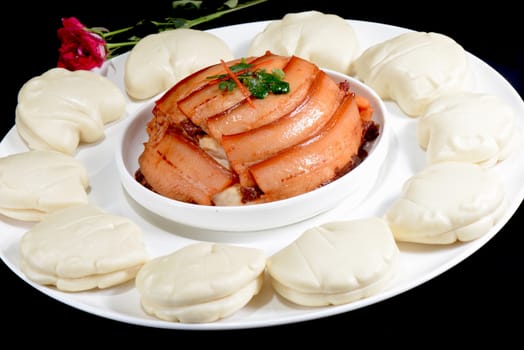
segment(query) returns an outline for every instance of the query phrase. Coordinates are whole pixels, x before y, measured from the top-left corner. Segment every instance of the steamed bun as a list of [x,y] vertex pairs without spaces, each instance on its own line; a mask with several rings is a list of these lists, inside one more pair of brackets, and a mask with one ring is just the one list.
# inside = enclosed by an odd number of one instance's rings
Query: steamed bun
[[468,90],[472,84],[472,69],[466,51],[454,40],[442,34],[431,32],[407,32],[367,48],[354,62],[352,66],[352,73],[372,88],[384,99],[392,99],[409,116],[416,117],[424,113],[427,106],[435,99],[446,93],[453,93]]
[[401,195],[386,211],[385,217],[397,241],[401,241],[434,244],[449,244],[457,241],[469,241],[480,237],[489,231],[500,219],[505,209],[505,195],[504,186],[496,174],[473,163],[461,162],[440,162],[428,166],[413,176],[404,183]]
[[252,40],[248,49],[248,55],[257,56],[263,55],[268,50],[278,55],[288,56],[295,55],[312,62],[323,68],[330,69],[347,74],[351,64],[359,53],[359,42],[352,27],[345,19],[333,14],[326,14],[316,11],[307,11],[303,12],[286,14],[281,20],[272,21],[267,27]]
[[140,268],[149,258],[144,244],[141,230],[137,225],[127,218],[116,215],[110,214],[92,205],[84,204],[62,209],[48,215],[24,234],[20,242],[20,269],[30,279],[37,283],[44,285],[55,285],[59,290],[75,292],[97,288],[103,289],[111,287],[133,279]]
[[513,109],[497,96],[478,93],[459,93],[443,96],[430,104],[425,114],[418,120],[417,129],[418,144],[425,149],[428,163],[443,161],[461,161],[472,162],[486,167],[493,165],[507,157],[516,146],[520,138],[520,133],[516,125],[516,117]]
[[392,233],[384,219],[376,217],[326,223],[307,230],[292,243],[270,257],[267,263],[267,269],[274,289],[283,297],[299,305],[312,306],[339,305],[370,296],[383,290],[391,280],[397,268],[399,257],[399,251]]
[[140,295],[141,303],[146,312],[160,319],[189,323],[213,322],[228,316],[245,306],[260,290],[263,283],[266,258],[261,249],[205,242],[198,242],[186,246],[167,255],[155,258],[144,265],[136,276],[136,287]]
[[137,43],[130,52],[125,65],[125,72],[124,76],[126,92],[134,99],[147,99],[165,90],[187,76],[209,65],[218,63],[221,59],[228,61],[234,58],[232,52],[226,43],[218,37],[208,32],[192,29],[181,28],[172,30],[168,30],[146,36]]
[[121,117],[125,113],[126,102],[123,94],[112,81],[94,72],[82,70],[74,71],[69,71],[63,68],[52,68],[43,74],[31,79],[23,85],[18,94],[18,103],[16,109],[16,129],[30,149],[47,150],[55,150],[71,155],[76,149],[80,142],[90,143],[98,141],[104,137],[104,125]]
[[15,154],[0,158],[0,213],[9,217],[25,221],[40,221],[45,215],[63,208],[79,204],[87,204],[88,174],[82,163],[71,156],[56,151],[42,150],[34,150]]

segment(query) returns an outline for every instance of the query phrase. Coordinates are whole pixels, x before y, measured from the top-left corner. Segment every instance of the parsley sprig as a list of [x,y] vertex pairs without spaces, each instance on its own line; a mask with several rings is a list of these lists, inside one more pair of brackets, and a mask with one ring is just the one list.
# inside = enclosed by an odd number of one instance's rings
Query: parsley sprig
[[236,79],[237,80],[248,89],[252,96],[259,99],[264,99],[269,93],[278,94],[287,94],[290,90],[289,83],[285,81],[285,73],[281,68],[272,69],[271,74],[264,69],[259,69],[253,70],[253,66],[242,59],[240,62],[229,67],[229,70],[237,77],[234,79],[228,74],[221,74],[208,77],[210,79],[215,79],[219,80],[218,86],[221,91],[232,91],[237,85]]

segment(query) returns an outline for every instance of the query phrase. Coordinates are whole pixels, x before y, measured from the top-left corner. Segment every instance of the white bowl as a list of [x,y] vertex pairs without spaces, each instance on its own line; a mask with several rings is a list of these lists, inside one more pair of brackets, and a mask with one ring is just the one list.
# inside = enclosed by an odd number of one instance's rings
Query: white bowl
[[171,221],[199,228],[224,231],[250,231],[270,229],[295,223],[315,216],[332,208],[345,199],[361,201],[363,196],[371,190],[387,152],[389,128],[385,118],[386,109],[381,99],[372,89],[354,78],[328,70],[324,70],[337,81],[348,80],[351,90],[366,97],[371,103],[374,109],[373,119],[379,126],[380,134],[368,150],[368,155],[357,167],[338,179],[317,189],[294,197],[269,203],[240,206],[209,206],[193,204],[170,199],[149,190],[136,181],[134,175],[138,167],[138,159],[143,150],[143,143],[147,141],[146,124],[152,117],[153,101],[148,103],[130,118],[121,137],[117,144],[116,161],[122,184],[129,195],[139,204],[150,211]]

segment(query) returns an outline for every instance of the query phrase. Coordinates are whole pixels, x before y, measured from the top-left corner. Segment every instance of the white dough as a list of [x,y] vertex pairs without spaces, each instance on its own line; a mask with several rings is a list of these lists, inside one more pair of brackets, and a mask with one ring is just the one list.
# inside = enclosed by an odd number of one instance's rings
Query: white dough
[[220,59],[227,61],[233,59],[232,51],[226,43],[218,37],[211,33],[193,29],[179,28],[149,35],[141,39],[130,52],[125,65],[125,85],[128,95],[137,100],[146,99],[158,94],[169,88],[190,74],[210,65],[219,63]]
[[409,116],[417,117],[424,113],[428,105],[443,94],[452,93],[468,90],[473,84],[473,75],[470,62],[466,52],[459,44],[449,37],[439,33],[429,32],[407,32],[367,48],[354,62],[352,68],[352,73],[378,93],[381,98],[396,101],[400,108]]
[[264,275],[261,273],[257,278],[238,290],[227,296],[201,303],[177,306],[156,303],[154,300],[150,300],[144,297],[141,298],[141,303],[146,312],[160,319],[176,322],[191,323],[196,323],[213,322],[231,315],[237,311],[245,305],[259,292],[263,285]]
[[428,166],[413,176],[404,183],[400,197],[387,209],[385,216],[397,241],[402,241],[435,244],[449,244],[458,241],[469,241],[480,237],[489,231],[501,217],[505,208],[505,193],[503,184],[495,173],[472,163],[462,162],[440,162]]
[[71,156],[56,151],[42,150],[35,150],[10,155],[0,158],[0,213],[9,217],[25,221],[39,221],[47,214],[66,207],[78,204],[88,203],[87,193],[89,182],[87,172],[83,164]]
[[443,161],[463,161],[475,163],[487,167],[493,165],[507,157],[520,141],[520,133],[516,124],[515,114],[511,107],[497,96],[478,93],[458,93],[443,96],[431,103],[426,112],[418,121],[417,128],[417,136],[419,145],[425,149],[428,163],[433,163]]
[[351,302],[378,293],[389,283],[395,272],[399,255],[399,251],[392,234],[385,220],[375,217],[327,223],[307,230],[291,244],[276,253],[268,259],[267,270],[271,278],[274,289],[285,298],[299,305],[310,306],[338,305]]
[[282,19],[273,21],[267,25],[265,29],[254,37],[248,49],[248,56],[261,56],[268,50],[273,53],[285,56],[295,55],[312,62],[323,68],[331,69],[342,73],[347,74],[353,61],[359,54],[359,43],[355,32],[349,22],[335,14],[326,14],[316,11],[306,11],[286,14]]
[[111,80],[93,72],[81,70],[75,71],[69,71],[63,68],[52,68],[43,74],[31,79],[23,85],[18,94],[18,101],[15,120],[17,131],[30,149],[47,150],[55,150],[71,155],[76,149],[80,142],[91,143],[101,140],[104,135],[104,125],[121,117],[125,113],[126,102],[123,94]]
[[125,282],[134,279],[140,267],[140,264],[127,269],[118,270],[114,272],[95,274],[83,277],[73,278],[62,277],[54,276],[44,272],[44,273],[32,266],[28,264],[25,260],[21,260],[20,265],[21,270],[31,279],[36,282],[43,285],[55,285],[58,289],[69,292],[75,292],[88,290],[96,288],[101,289],[108,288]]
[[90,204],[83,204],[70,207],[51,213],[25,233],[20,242],[20,269],[30,279],[40,284],[49,285],[54,285],[59,289],[66,291],[77,291],[95,288],[107,288],[127,281],[134,278],[139,269],[149,258],[143,242],[141,229],[129,219],[108,213]]
[[199,242],[184,247],[168,255],[156,258],[143,265],[136,278],[136,286],[141,298],[141,302],[145,311],[157,317],[171,321],[192,322],[211,322],[230,315],[247,304],[252,297],[259,292],[262,284],[266,258],[263,252],[255,248],[242,247],[230,245]]

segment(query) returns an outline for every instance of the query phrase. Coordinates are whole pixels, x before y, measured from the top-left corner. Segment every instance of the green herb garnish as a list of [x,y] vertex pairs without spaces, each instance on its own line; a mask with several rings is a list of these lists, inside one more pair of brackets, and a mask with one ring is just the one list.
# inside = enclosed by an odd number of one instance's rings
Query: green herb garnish
[[285,94],[289,92],[289,83],[283,80],[286,77],[282,69],[273,69],[272,73],[268,73],[264,70],[259,70],[254,72],[252,77],[248,77],[241,79],[242,83],[247,86],[252,95],[258,98],[265,98],[270,92],[274,94]]
[[[241,62],[228,67],[231,73],[212,76],[208,77],[208,79],[216,79],[220,80],[218,86],[221,91],[232,91],[237,85],[237,81],[247,88],[252,96],[259,99],[265,98],[269,93],[278,94],[287,94],[290,90],[289,83],[285,81],[285,73],[281,68],[273,69],[270,74],[264,69],[253,70],[253,65],[249,64],[242,58]],[[234,73],[234,77],[230,75]]]

